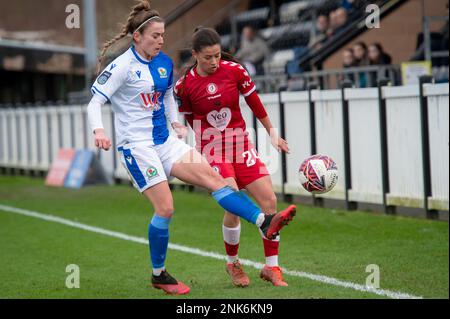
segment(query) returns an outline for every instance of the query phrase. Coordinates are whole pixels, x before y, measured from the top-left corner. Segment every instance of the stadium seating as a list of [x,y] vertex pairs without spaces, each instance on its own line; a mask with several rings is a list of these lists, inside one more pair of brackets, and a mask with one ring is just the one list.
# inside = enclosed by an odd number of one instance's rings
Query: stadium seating
[[[256,29],[267,27],[267,23],[269,19],[270,11],[270,7],[264,7],[256,9],[242,12],[235,15],[235,19],[237,24],[239,34],[244,26],[250,25]],[[223,35],[227,34],[228,36],[231,32],[231,24],[228,18],[220,24],[216,26],[216,29],[219,34]]]
[[258,29],[267,26],[267,22],[269,18],[270,11],[270,7],[265,7],[261,8],[249,11],[245,11],[241,13],[237,14],[235,18],[238,25],[238,29],[240,30],[246,25],[250,25]]
[[303,17],[307,16],[310,20],[311,16],[311,9],[319,8],[325,4],[327,0],[315,0],[317,1],[309,0],[304,0],[302,1],[297,1],[285,3],[281,5],[279,10],[280,20],[281,24],[285,24],[294,23],[300,21],[302,16]]
[[[281,4],[278,8],[260,2],[251,2],[250,10],[239,13],[234,18],[237,24],[237,31],[239,36],[244,26],[249,25],[258,30],[261,37],[266,40],[271,50],[271,54],[266,58],[263,64],[264,71],[266,76],[284,74],[288,77],[311,69],[309,62],[303,63],[315,56],[315,51],[309,48],[311,38],[315,33],[317,15],[327,14],[341,7],[346,8],[347,16],[346,22],[335,28],[333,35],[328,37],[326,41],[322,42],[322,49],[330,48],[331,52],[340,46],[339,42],[346,43],[345,36],[363,18],[366,13],[364,8],[367,2],[358,0],[350,2],[339,0],[296,0],[275,2]],[[433,65],[432,73],[436,82],[442,83],[449,80],[448,58],[436,57],[432,59]],[[232,46],[232,40],[230,20],[226,20],[217,27],[222,40],[222,45],[225,50],[239,49]],[[431,41],[432,51],[444,50],[444,43],[448,42],[448,22],[446,29],[439,33],[431,32]],[[417,43],[417,51],[410,60],[424,60],[423,34],[418,34]],[[389,1],[383,0],[373,2],[381,6]],[[293,79],[291,84],[296,88],[300,82]],[[234,45],[239,47],[239,37]],[[396,82],[400,81],[400,77],[396,75]],[[304,87],[304,82],[299,85]]]
[[294,59],[295,55],[295,53],[293,49],[288,49],[286,50],[281,50],[277,51],[270,56],[264,63],[264,69],[266,74],[281,74],[285,73],[285,67],[287,62]]
[[[265,71],[278,73],[286,71],[287,63],[298,59],[300,55],[299,53],[304,54],[310,39],[311,33],[315,26],[315,13],[322,12],[327,12],[338,7],[341,1],[336,0],[301,0],[299,1],[287,1],[280,6],[277,13],[280,23],[272,26],[267,25],[272,13],[270,7],[262,7],[242,12],[235,16],[235,20],[237,24],[237,30],[239,34],[244,26],[249,25],[258,30],[260,35],[267,41],[273,53],[267,59],[264,64]],[[231,22],[227,19],[215,27],[221,36],[222,47],[226,50],[231,50]],[[292,63],[288,66],[290,72],[298,71],[298,67]]]
[[295,46],[305,46],[308,44],[310,36],[310,31],[313,26],[312,20],[307,22],[303,22],[292,24],[282,25],[261,30],[261,34],[267,41],[270,46],[274,51],[278,50],[282,50],[287,48],[291,48]]

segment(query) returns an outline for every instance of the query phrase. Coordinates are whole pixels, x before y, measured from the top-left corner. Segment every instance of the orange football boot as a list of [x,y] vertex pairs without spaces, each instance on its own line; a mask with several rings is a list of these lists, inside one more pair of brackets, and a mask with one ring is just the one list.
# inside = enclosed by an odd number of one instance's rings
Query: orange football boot
[[288,284],[283,280],[281,268],[279,266],[271,267],[265,265],[261,271],[260,273],[260,277],[264,280],[271,282],[274,286],[288,286]]
[[242,266],[238,260],[234,262],[226,264],[226,271],[229,275],[231,279],[233,284],[238,287],[247,287],[250,283],[249,277],[248,276],[244,271]]

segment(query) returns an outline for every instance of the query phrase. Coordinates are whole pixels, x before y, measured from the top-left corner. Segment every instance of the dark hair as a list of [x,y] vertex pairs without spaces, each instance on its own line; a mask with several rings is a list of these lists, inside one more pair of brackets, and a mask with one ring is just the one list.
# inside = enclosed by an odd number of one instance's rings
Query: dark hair
[[[148,0],[139,0],[137,4],[132,7],[132,10],[129,14],[126,24],[122,26],[122,31],[112,39],[106,42],[104,45],[98,60],[98,72],[100,72],[107,49],[117,41],[123,38],[129,34],[133,34],[138,27],[144,22],[153,17],[158,17],[151,21],[154,22],[165,22],[159,15],[158,11],[152,9]],[[145,26],[137,31],[141,33],[145,30],[146,26]]]
[[[195,28],[194,33],[192,39],[192,49],[197,52],[200,52],[204,48],[209,46],[213,46],[218,44],[221,45],[221,39],[219,35],[215,29],[199,26]],[[221,50],[221,56],[223,60],[239,63],[240,62],[229,53]],[[196,65],[195,63],[192,67]]]
[[[214,29],[201,26],[197,26],[194,31],[192,38],[192,48],[195,52],[199,52],[206,47],[217,45],[221,45],[221,39],[219,34]],[[240,62],[229,53],[221,50],[221,59],[226,61],[230,61],[241,64]],[[196,60],[192,65],[188,66],[184,71],[184,77],[182,81],[181,92],[183,91],[184,87],[184,83],[188,72],[198,64]]]
[[345,47],[344,52],[350,52],[353,56],[353,49],[351,48],[346,48]]
[[371,65],[384,64],[390,64],[391,62],[391,56],[386,53],[385,53],[381,44],[377,42],[370,44],[370,47],[375,47],[378,51],[378,58],[375,60],[373,60],[369,58],[369,61]]
[[380,55],[384,53],[384,52],[383,48],[381,44],[377,42],[374,43],[370,45],[373,46],[377,48],[380,54]]
[[362,47],[364,50],[365,51],[367,51],[367,46],[364,42],[360,41],[358,42],[357,42],[353,45],[355,46],[357,45]]

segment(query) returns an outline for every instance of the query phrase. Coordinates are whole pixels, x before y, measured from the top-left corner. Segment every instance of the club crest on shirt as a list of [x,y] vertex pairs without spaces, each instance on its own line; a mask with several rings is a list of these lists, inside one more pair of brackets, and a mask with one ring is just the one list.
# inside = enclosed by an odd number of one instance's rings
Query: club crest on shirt
[[161,107],[160,102],[160,97],[162,96],[161,92],[155,91],[156,92],[148,93],[141,93],[140,96],[141,100],[143,104],[141,105],[142,109],[147,110],[153,111],[157,111],[162,108]]
[[207,92],[212,95],[213,93],[214,95],[217,91],[217,85],[214,83],[209,83],[206,88]]
[[167,70],[164,68],[163,67],[159,67],[158,70],[158,72],[160,76],[160,78],[167,78]]
[[113,73],[107,72],[109,71],[105,71],[98,77],[97,82],[102,85],[106,83],[112,74]]

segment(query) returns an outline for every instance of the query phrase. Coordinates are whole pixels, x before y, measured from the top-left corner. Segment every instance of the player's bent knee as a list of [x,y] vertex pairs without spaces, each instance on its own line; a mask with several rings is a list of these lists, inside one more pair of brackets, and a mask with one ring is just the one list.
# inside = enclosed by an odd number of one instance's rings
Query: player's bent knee
[[263,199],[260,204],[262,208],[262,210],[266,213],[274,213],[276,212],[277,202],[277,198],[275,194],[272,194],[272,195]]
[[234,225],[237,226],[240,224],[240,217],[236,215],[230,213],[229,216],[230,214],[230,221],[233,222]]
[[239,216],[237,216],[228,212],[225,212],[223,223],[226,227],[228,227],[233,228],[239,226],[240,222],[240,220]]
[[172,218],[174,211],[173,205],[166,204],[168,205],[159,205],[159,207],[156,207],[157,214],[160,216],[167,218]]

